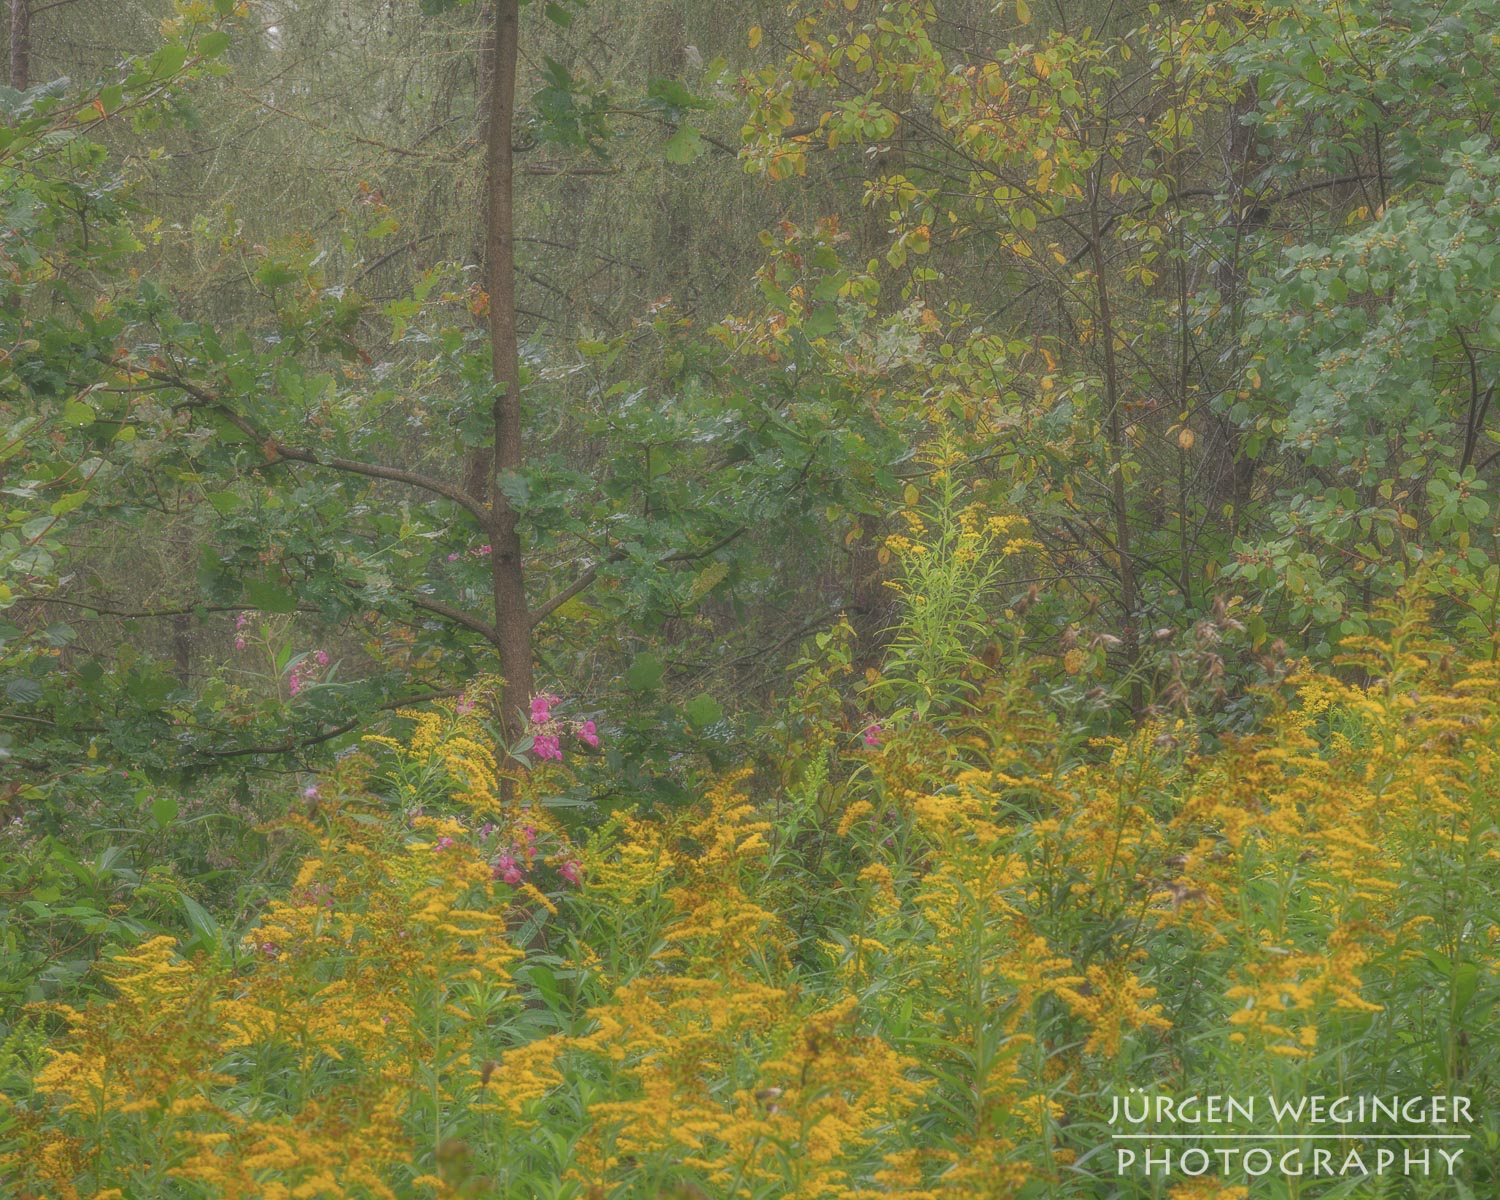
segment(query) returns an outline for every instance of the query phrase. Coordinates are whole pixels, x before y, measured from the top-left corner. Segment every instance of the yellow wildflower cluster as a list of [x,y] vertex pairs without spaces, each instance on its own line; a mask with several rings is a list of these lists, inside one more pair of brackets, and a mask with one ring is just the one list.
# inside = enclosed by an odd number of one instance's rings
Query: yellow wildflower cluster
[[412,1123],[419,1103],[454,1104],[473,1038],[510,991],[509,967],[519,956],[506,937],[507,919],[484,859],[457,841],[442,848],[394,836],[371,812],[350,806],[333,811],[324,830],[301,823],[316,842],[287,897],[272,902],[233,956],[184,962],[173,938],[157,937],[103,965],[115,996],[83,1010],[53,1009],[66,1027],[35,1076],[35,1089],[56,1107],[52,1127],[33,1130],[35,1154],[21,1153],[0,1170],[23,1167],[48,1196],[88,1196],[83,1180],[161,1189],[171,1180],[195,1183],[224,1200],[395,1197],[392,1182],[414,1159]]
[[[1499,959],[1500,671],[1425,642],[1420,608],[1391,613],[1386,638],[1354,643],[1336,672],[1302,671],[1265,697],[1261,730],[1202,746],[1184,724],[1145,724],[1127,736],[1072,744],[1018,678],[990,675],[962,710],[885,728],[878,748],[836,757],[838,710],[822,714],[799,786],[813,818],[790,834],[740,771],[707,788],[701,803],[655,814],[615,813],[576,848],[578,882],[553,895],[495,879],[499,852],[467,819],[491,805],[493,760],[453,710],[416,719],[412,743],[388,742],[403,780],[425,788],[431,771],[454,792],[419,815],[349,799],[360,780],[330,786],[319,824],[292,819],[310,849],[292,886],[266,905],[246,939],[188,962],[170,938],[150,938],[101,965],[111,996],[91,1006],[38,1010],[53,1031],[23,1094],[9,1093],[0,1112],[0,1189],[28,1200],[124,1200],[146,1194],[281,1200],[444,1200],[493,1195],[789,1197],[795,1200],[931,1200],[1091,1194],[1104,1079],[1182,1096],[1226,1089],[1287,1094],[1332,1068],[1350,1093],[1402,1072],[1402,1093],[1467,1089],[1478,1075],[1468,1030],[1494,1018],[1477,998]],[[1245,1200],[1241,1179],[1167,1181],[1170,1200]],[[1388,1027],[1402,1031],[1400,1047],[1370,1048]]]
[[589,1009],[592,1031],[576,1037],[556,1036],[507,1053],[495,1074],[501,1098],[519,1088],[533,1101],[523,1115],[536,1122],[590,1079],[611,1078],[611,1095],[591,1105],[589,1123],[575,1149],[573,1176],[600,1195],[666,1167],[692,1170],[719,1194],[751,1195],[758,1186],[781,1181],[788,1196],[851,1198],[860,1194],[850,1168],[879,1129],[911,1110],[923,1088],[909,1076],[914,1064],[880,1040],[860,1032],[856,998],[847,995],[820,1006],[810,1005],[786,984],[790,931],[744,892],[767,851],[768,826],[730,777],[708,794],[706,811],[658,823],[627,817],[622,842],[596,846],[587,861],[587,900],[604,908],[661,902],[651,969],[613,987],[606,1002]]

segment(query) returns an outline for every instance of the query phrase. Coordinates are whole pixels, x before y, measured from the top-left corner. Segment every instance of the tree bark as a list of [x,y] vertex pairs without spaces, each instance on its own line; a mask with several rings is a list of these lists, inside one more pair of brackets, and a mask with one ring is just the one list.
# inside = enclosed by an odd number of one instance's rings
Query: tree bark
[[[495,86],[495,60],[496,0],[490,0],[486,12],[487,21],[481,35],[477,67],[477,100],[476,125],[479,143],[489,146],[491,99]],[[488,502],[492,467],[491,447],[481,445],[467,450],[464,459],[464,490],[484,502]],[[481,275],[487,289],[490,283],[490,265],[486,255],[487,249],[482,245],[479,251]],[[489,200],[486,194],[481,220],[486,242],[489,226]]]
[[30,65],[30,42],[31,0],[10,0],[10,29],[9,82],[11,87],[19,91],[24,91],[29,87]]
[[1115,333],[1100,215],[1100,172],[1096,171],[1091,178],[1089,194],[1090,243],[1098,321],[1097,336],[1102,343],[1106,418],[1108,436],[1115,549],[1120,583],[1124,650],[1131,673],[1130,700],[1133,712],[1139,717],[1143,707],[1143,695],[1140,681],[1133,675],[1138,662],[1137,581],[1132,549],[1125,467],[1128,445],[1122,417],[1119,372],[1114,343]]
[[527,611],[517,514],[506,497],[502,484],[523,462],[519,351],[517,328],[513,217],[513,119],[519,32],[519,0],[495,0],[494,60],[487,134],[487,220],[486,257],[489,279],[489,317],[495,397],[492,406],[493,452],[490,486],[492,587],[503,681],[500,699],[500,723],[507,740],[515,740],[523,727],[523,712],[533,692],[531,626]]
[[[1246,84],[1227,111],[1225,192],[1230,206],[1224,221],[1233,234],[1230,254],[1226,255],[1215,270],[1215,281],[1224,310],[1229,313],[1228,341],[1234,346],[1241,326],[1246,284],[1245,256],[1250,252],[1249,240],[1267,220],[1267,209],[1249,201],[1248,195],[1254,172],[1256,147],[1255,132],[1242,121],[1255,108],[1256,94],[1253,84]],[[1225,413],[1213,413],[1209,426],[1211,440],[1205,450],[1219,466],[1210,505],[1217,511],[1228,505],[1230,512],[1228,535],[1232,539],[1241,535],[1244,515],[1254,486],[1257,463],[1245,453],[1240,430]],[[1233,355],[1229,369],[1231,380],[1243,366],[1239,354]]]

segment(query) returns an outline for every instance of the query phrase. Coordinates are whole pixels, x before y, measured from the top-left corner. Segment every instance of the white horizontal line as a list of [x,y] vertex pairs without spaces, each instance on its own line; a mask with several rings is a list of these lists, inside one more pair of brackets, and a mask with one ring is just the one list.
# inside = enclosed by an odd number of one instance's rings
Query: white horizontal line
[[1199,1133],[1157,1133],[1111,1134],[1113,1140],[1182,1138],[1217,1139],[1299,1140],[1310,1139],[1341,1140],[1370,1139],[1446,1140],[1471,1140],[1473,1135],[1461,1134],[1421,1134],[1357,1132],[1340,1134],[1310,1134],[1302,1133],[1268,1134],[1246,1133],[1241,1134],[1223,1133],[1219,1134]]

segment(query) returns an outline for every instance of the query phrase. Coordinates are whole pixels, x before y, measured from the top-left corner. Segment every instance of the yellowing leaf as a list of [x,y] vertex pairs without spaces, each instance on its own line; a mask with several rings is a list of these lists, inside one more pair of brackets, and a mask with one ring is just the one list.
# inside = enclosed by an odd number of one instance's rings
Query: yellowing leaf
[[1179,432],[1177,440],[1180,448],[1185,451],[1191,451],[1195,442],[1195,435],[1191,429],[1184,428]]
[[762,26],[757,25],[751,27],[749,31],[749,47],[753,49],[757,48],[761,42],[763,34]]
[[1031,12],[1025,0],[1016,0],[1016,11],[1019,22],[1024,25],[1029,24],[1031,20]]
[[907,484],[904,489],[903,494],[904,503],[909,506],[916,505],[920,497],[920,493],[916,486],[912,484]]

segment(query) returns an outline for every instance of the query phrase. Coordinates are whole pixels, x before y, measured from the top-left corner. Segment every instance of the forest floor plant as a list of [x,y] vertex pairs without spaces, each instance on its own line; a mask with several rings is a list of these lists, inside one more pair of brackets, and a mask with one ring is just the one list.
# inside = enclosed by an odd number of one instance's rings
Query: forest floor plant
[[[931,1200],[942,1197],[1208,1198],[1493,1195],[1499,1141],[1500,667],[1433,638],[1419,598],[1388,605],[1330,668],[1298,666],[1264,696],[1260,729],[1209,748],[1182,720],[1149,722],[1125,738],[1081,740],[1033,698],[1027,660],[992,669],[954,660],[968,627],[929,630],[933,599],[967,571],[985,578],[1021,530],[966,507],[939,472],[936,509],[900,534],[907,618],[867,699],[896,701],[879,722],[847,718],[848,640],[833,636],[794,701],[807,717],[778,796],[738,769],[704,781],[699,803],[657,813],[617,812],[591,830],[564,823],[548,805],[573,770],[550,755],[501,803],[496,762],[472,697],[412,712],[404,739],[370,738],[282,828],[307,847],[296,881],[240,936],[193,949],[154,936],[101,964],[107,994],[86,1003],[37,1005],[0,1048],[0,1188],[23,1200],[718,1197]],[[1472,1121],[1438,1128],[1472,1136],[1452,1175],[1249,1177],[1243,1155],[1198,1174],[1118,1173],[1116,1100],[1134,1089],[1161,1096],[1467,1096]],[[1279,1126],[1288,1147],[1374,1152],[1367,1127],[1328,1126],[1304,1112]],[[1433,1126],[1401,1120],[1385,1135],[1431,1134]],[[556,698],[539,697],[538,728],[550,728]]]

